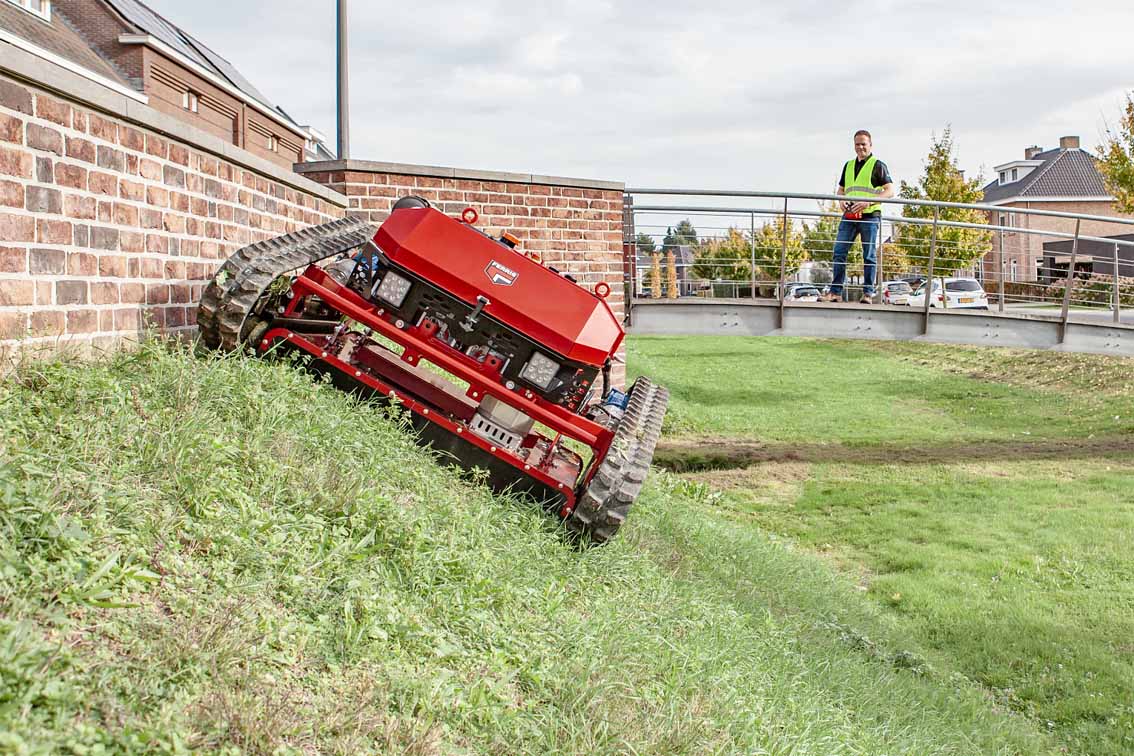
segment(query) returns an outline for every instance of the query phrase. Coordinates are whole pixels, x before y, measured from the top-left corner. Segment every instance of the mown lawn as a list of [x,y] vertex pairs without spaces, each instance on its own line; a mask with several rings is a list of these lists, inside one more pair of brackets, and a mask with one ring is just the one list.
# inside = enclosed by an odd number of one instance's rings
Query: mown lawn
[[638,338],[631,342],[631,366],[671,387],[673,413],[658,461],[717,493],[709,499],[711,515],[779,536],[832,564],[921,647],[936,670],[977,682],[994,699],[1051,732],[1071,753],[1122,754],[1134,752],[1134,558],[1129,546],[1134,523],[1134,360],[929,345],[794,340]]
[[749,514],[720,506],[722,498],[707,484],[655,470],[622,536],[603,548],[577,549],[555,521],[522,500],[499,496],[439,465],[411,443],[397,417],[316,383],[289,366],[235,358],[202,360],[178,348],[152,345],[96,363],[30,363],[0,387],[0,753],[769,754],[1055,754],[1060,744],[1032,717],[1021,716],[984,686],[940,663],[929,640],[827,560],[751,523]]

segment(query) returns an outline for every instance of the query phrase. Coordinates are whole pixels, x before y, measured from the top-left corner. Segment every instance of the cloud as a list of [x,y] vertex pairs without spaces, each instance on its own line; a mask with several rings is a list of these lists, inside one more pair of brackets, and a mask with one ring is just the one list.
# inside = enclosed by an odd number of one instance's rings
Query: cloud
[[[807,0],[778,4],[726,0],[701,6],[675,0],[579,0],[573,3],[484,0],[477,2],[355,3],[351,3],[352,154],[371,159],[619,179],[639,184],[825,191],[850,150],[850,133],[863,126],[877,133],[876,147],[896,176],[916,179],[931,136],[951,124],[963,167],[971,173],[1017,157],[1026,144],[1052,145],[1063,134],[1081,134],[1087,147],[1094,143],[1104,116],[1115,118],[1123,89],[1130,88],[1128,31],[1134,24],[1134,5],[1112,1],[1091,3],[1090,10],[1049,0],[1025,6],[958,0],[943,5],[935,0]],[[297,0],[147,1],[232,61],[259,89],[300,119],[334,133],[334,3]]]

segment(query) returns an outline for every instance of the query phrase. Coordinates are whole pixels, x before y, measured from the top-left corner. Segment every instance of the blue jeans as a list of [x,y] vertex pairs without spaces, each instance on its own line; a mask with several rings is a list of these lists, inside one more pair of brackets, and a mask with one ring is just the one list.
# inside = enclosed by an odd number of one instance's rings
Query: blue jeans
[[846,272],[846,261],[848,252],[856,237],[861,237],[864,263],[863,287],[865,296],[874,296],[876,289],[877,247],[880,234],[881,218],[871,218],[859,220],[841,220],[838,228],[836,241],[833,252],[833,280],[829,290],[834,294],[842,295]]

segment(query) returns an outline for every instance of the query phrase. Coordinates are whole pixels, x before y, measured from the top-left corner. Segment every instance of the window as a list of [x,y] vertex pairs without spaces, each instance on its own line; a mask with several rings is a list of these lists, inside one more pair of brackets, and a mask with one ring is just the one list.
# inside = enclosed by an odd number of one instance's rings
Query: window
[[187,110],[191,112],[197,113],[199,104],[199,95],[191,90],[188,90],[183,93],[183,107]]
[[1017,180],[1018,176],[1018,170],[1017,168],[1013,168],[1011,172],[1011,181],[1014,182]]
[[266,141],[266,145],[269,151],[278,152],[279,143],[278,138],[274,135],[269,135]]
[[1001,171],[999,174],[999,180],[1000,184],[1004,184],[1008,183],[1007,179],[1007,175],[1008,175],[1006,171]]
[[51,10],[50,0],[8,0],[16,5],[37,15],[49,21],[51,17],[50,9]]
[[1010,281],[1014,283],[1017,281],[1017,261],[1012,259],[1010,269]]

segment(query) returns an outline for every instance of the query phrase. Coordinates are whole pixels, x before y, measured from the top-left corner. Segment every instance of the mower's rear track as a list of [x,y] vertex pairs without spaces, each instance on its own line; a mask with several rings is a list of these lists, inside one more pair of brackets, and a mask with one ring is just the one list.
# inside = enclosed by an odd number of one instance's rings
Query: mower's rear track
[[346,218],[270,239],[241,248],[227,260],[203,293],[198,312],[198,324],[204,344],[211,349],[233,351],[240,347],[254,327],[253,308],[274,280],[290,271],[305,268],[312,263],[356,248],[371,240],[375,231],[370,225],[358,219]]

